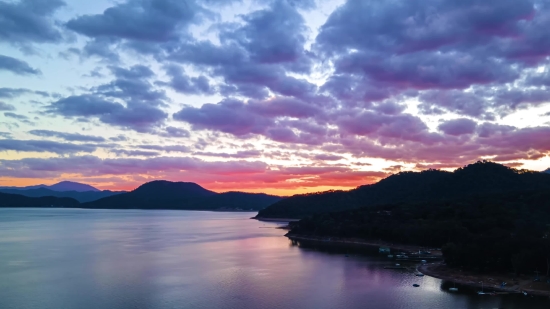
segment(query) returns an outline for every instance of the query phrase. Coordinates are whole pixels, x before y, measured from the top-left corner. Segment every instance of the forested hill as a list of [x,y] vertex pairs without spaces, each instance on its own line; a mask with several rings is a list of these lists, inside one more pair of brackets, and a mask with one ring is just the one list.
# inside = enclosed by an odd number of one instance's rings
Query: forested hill
[[195,210],[260,210],[282,199],[281,197],[264,194],[259,194],[239,192],[235,192],[217,193],[206,189],[195,183],[186,182],[152,181],[141,186],[133,191],[112,196],[86,203],[80,204],[82,208],[125,209],[172,209]]
[[76,200],[71,198],[63,197],[55,197],[51,196],[43,197],[29,197],[21,195],[16,194],[0,193],[0,207],[78,207],[80,203]]
[[550,272],[550,231],[550,190],[546,189],[504,193],[444,201],[433,201],[373,206],[339,212],[320,214],[309,217],[293,223],[289,235],[325,236],[389,241],[395,243],[419,245],[433,247],[442,247],[446,263],[451,266],[483,271],[512,271],[531,274],[536,270]]
[[303,218],[310,215],[352,209],[367,206],[407,202],[435,201],[514,192],[538,189],[550,189],[550,174],[538,172],[514,169],[496,163],[485,161],[481,161],[450,172],[435,170],[428,170],[420,172],[402,172],[388,177],[375,184],[362,186],[350,191],[333,191],[293,196],[274,204],[259,212],[257,217],[274,218]]

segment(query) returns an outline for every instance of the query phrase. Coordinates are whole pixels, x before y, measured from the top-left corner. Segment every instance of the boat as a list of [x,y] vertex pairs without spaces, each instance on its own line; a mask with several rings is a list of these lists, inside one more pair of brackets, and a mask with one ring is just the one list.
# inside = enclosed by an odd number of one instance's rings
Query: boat
[[449,288],[449,291],[454,292],[458,292],[458,287],[457,289],[456,284],[457,283],[453,282],[453,287]]
[[391,255],[386,256],[389,258],[393,258],[394,256],[390,254]]
[[423,277],[425,275],[421,273],[417,273],[416,276],[421,277]]
[[413,284],[413,287],[419,287],[421,285],[417,284]]

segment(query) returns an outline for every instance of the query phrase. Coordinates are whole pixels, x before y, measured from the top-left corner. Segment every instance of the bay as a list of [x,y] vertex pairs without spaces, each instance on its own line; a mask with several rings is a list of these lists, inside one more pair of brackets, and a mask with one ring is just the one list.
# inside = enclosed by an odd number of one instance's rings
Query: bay
[[[0,210],[0,309],[127,308],[341,308],[409,309],[416,308],[549,308],[550,300],[516,295],[502,296],[480,296],[473,293],[448,293],[448,283],[428,276],[416,277],[413,272],[383,269],[389,262],[384,257],[317,247],[300,246],[283,236],[286,231],[277,228],[282,223],[264,222],[248,219],[256,213],[150,210],[111,210],[4,208]],[[411,287],[414,283],[420,284],[419,288]]]

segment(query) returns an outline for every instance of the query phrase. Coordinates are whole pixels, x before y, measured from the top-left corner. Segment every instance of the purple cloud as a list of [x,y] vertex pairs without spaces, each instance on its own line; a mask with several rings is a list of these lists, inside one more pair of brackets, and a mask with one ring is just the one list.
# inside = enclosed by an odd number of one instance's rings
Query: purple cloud
[[467,134],[471,134],[475,132],[477,125],[475,121],[465,118],[458,118],[460,119],[455,119],[444,122],[439,125],[438,129],[448,135],[452,135],[457,136]]

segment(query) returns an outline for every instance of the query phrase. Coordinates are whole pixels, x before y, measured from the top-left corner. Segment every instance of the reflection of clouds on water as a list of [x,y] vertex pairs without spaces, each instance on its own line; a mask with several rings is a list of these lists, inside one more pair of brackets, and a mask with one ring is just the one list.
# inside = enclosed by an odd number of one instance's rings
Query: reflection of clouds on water
[[[427,276],[418,279],[412,271],[387,270],[383,268],[389,261],[378,254],[337,247],[309,246],[304,243],[293,242],[283,236],[287,231],[275,228],[279,224],[250,220],[252,213],[233,213],[180,211],[35,209],[18,210],[0,209],[0,218],[11,217],[15,220],[0,222],[0,240],[20,239],[0,243],[0,308],[43,308],[47,309],[68,308],[149,308],[153,309],[176,308],[365,308],[388,309],[447,308],[494,308],[506,303],[506,308],[547,308],[547,303],[528,302],[524,299],[509,302],[498,297],[479,299],[478,295],[446,293],[440,290],[441,281]],[[50,211],[61,213],[67,211],[71,216],[53,216],[48,219],[41,215]],[[413,288],[412,283],[420,283],[420,288]]]

